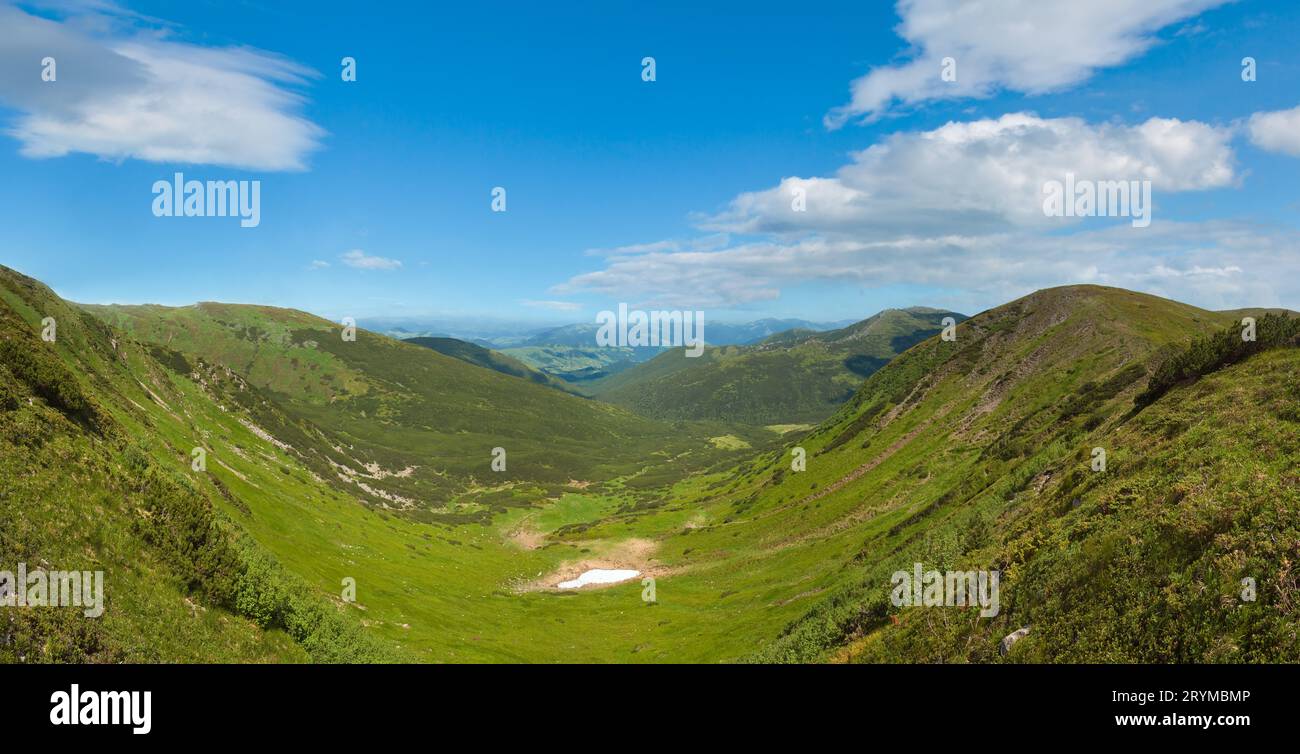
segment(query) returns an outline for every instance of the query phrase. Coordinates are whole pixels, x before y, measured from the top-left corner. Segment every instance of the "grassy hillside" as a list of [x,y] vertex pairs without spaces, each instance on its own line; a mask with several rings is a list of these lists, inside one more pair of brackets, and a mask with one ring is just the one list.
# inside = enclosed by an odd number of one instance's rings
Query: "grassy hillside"
[[815,422],[826,418],[852,396],[862,381],[902,351],[941,332],[943,319],[950,316],[960,323],[965,315],[916,307],[908,310],[887,310],[861,322],[836,330],[819,333],[795,329],[771,336],[756,345],[710,347],[699,357],[687,358],[681,348],[670,350],[650,361],[588,384],[586,389],[603,400],[626,407],[647,416],[666,419],[705,418],[762,425]]
[[[276,397],[224,366],[151,343],[138,343],[61,301],[41,285],[6,270],[0,278],[6,312],[5,391],[0,403],[4,520],[10,522],[0,532],[0,563],[106,569],[107,612],[98,623],[61,611],[0,610],[6,661],[365,661],[642,660],[736,656],[753,640],[720,620],[701,630],[698,611],[713,599],[711,588],[680,589],[665,611],[641,602],[639,583],[582,595],[545,588],[584,562],[632,563],[658,574],[657,543],[624,532],[601,536],[589,529],[596,522],[627,528],[670,503],[663,486],[687,475],[687,455],[650,462],[650,469],[630,476],[555,487],[518,482],[475,491],[474,514],[425,520],[372,506],[360,486],[325,478],[313,456],[331,445],[331,433],[279,409]],[[49,314],[59,321],[57,344],[48,348],[39,342],[39,321]],[[356,603],[340,600],[343,578],[356,579]],[[191,468],[191,450],[206,449],[207,469]]]
[[[254,483],[243,448],[254,449],[259,439],[190,384],[92,317],[63,303],[43,285],[0,267],[0,522],[0,568],[13,572],[21,561],[31,569],[104,571],[105,613],[98,619],[84,619],[79,610],[0,608],[0,662],[46,662],[375,661],[404,657],[398,648],[376,641],[325,596],[288,571],[234,520],[253,515],[237,496]],[[214,474],[193,473],[190,452],[197,446],[214,450]],[[301,489],[277,464],[264,475],[279,486],[271,494]],[[55,341],[41,340],[43,318],[55,321]]]
[[[305,315],[245,307],[96,313],[145,337],[139,341],[6,270],[0,282],[0,521],[0,567],[25,562],[107,570],[108,613],[96,623],[61,612],[1,610],[0,660],[272,661],[410,659],[421,661],[973,661],[1298,659],[1295,570],[1300,501],[1294,460],[1300,452],[1300,354],[1288,325],[1260,322],[1273,348],[1239,348],[1217,333],[1235,318],[1139,294],[1089,286],[1047,290],[979,315],[959,326],[956,343],[927,339],[874,373],[830,419],[773,450],[756,436],[678,424],[680,454],[649,455],[620,474],[618,444],[589,451],[609,466],[559,482],[514,478],[487,486],[446,472],[447,505],[412,512],[378,495],[410,482],[360,462],[411,442],[446,442],[441,424],[419,433],[405,423],[406,411],[443,411],[454,428],[453,404],[415,409],[407,403],[433,398],[423,379],[447,378],[437,390],[462,398],[507,384],[536,405],[565,408],[593,403],[409,345],[359,333],[356,354],[323,345],[329,327]],[[918,561],[933,567],[997,568],[1002,572],[1001,614],[988,620],[961,609],[893,608],[889,575]],[[641,581],[570,592],[553,585],[589,567],[633,567],[655,580],[656,601],[646,602]],[[614,428],[667,426],[608,409]],[[41,343],[39,322],[46,315],[59,319],[58,343]],[[998,640],[1023,625],[1031,631],[1004,659]],[[1256,578],[1257,601],[1240,601],[1240,579]],[[1090,471],[1091,450],[1107,449],[1107,471]],[[344,578],[356,579],[356,602],[339,599]],[[207,469],[191,468],[192,448],[207,449]],[[807,450],[807,470],[790,469],[795,447]],[[364,425],[392,433],[367,446]],[[534,431],[556,431],[553,417],[543,414]],[[531,420],[527,412],[501,404],[515,422]],[[1156,375],[1160,394],[1139,404]]]
[[[772,522],[784,539],[798,541],[814,531],[851,532],[852,556],[838,565],[842,578],[775,642],[754,655],[759,660],[997,661],[999,640],[1022,626],[1031,629],[1009,658],[1045,661],[1253,661],[1297,658],[1294,557],[1300,501],[1294,469],[1298,443],[1294,373],[1300,357],[1294,349],[1265,352],[1192,385],[1179,385],[1142,410],[1134,402],[1159,364],[1186,349],[1190,339],[1232,324],[1232,317],[1124,291],[1087,286],[1048,290],[977,316],[960,327],[957,343],[925,342],[877,373],[838,415],[798,442],[808,453],[808,471],[791,474],[783,457],[750,467],[734,519]],[[896,607],[890,603],[891,574],[918,562],[937,570],[996,569],[1002,573],[1000,615],[984,620],[974,610]],[[1247,604],[1235,597],[1245,576],[1257,578],[1259,600]],[[1093,448],[1107,451],[1106,471],[1092,472]]]
[[577,393],[567,383],[531,367],[515,358],[482,346],[453,338],[441,337],[414,337],[405,339],[404,342],[429,348],[445,355],[482,367],[568,392]]
[[535,345],[504,348],[501,352],[528,365],[584,389],[587,383],[618,373],[653,358],[661,352],[660,348],[596,347],[593,343],[580,346],[560,345]]
[[[739,634],[724,614],[702,622],[715,595],[708,583],[674,588],[674,599],[652,606],[641,601],[639,583],[581,595],[547,588],[585,563],[629,563],[659,575],[658,542],[634,535],[637,522],[671,505],[664,486],[687,475],[689,454],[653,460],[637,474],[555,487],[517,482],[474,491],[474,514],[425,520],[372,507],[357,484],[339,483],[318,472],[320,457],[334,440],[330,432],[280,409],[281,395],[258,387],[227,367],[151,343],[138,343],[62,301],[37,283],[5,270],[5,298],[24,321],[5,330],[44,358],[33,368],[18,349],[3,353],[5,368],[34,376],[30,386],[5,393],[5,420],[57,411],[72,449],[51,446],[50,457],[21,450],[20,445],[40,442],[45,429],[4,424],[6,490],[18,490],[22,497],[6,497],[6,519],[22,523],[6,527],[0,557],[59,567],[108,566],[106,618],[95,624],[63,612],[23,612],[0,617],[9,627],[6,660],[273,661],[411,659],[433,661],[706,659],[740,654],[767,622]],[[61,321],[57,346],[45,353],[37,338],[39,319],[50,311]],[[113,427],[125,449],[105,452],[93,435],[100,423]],[[349,604],[339,598],[342,578],[357,579],[357,601]],[[207,469],[196,472],[190,465],[192,447],[207,449]],[[103,504],[81,492],[82,483],[103,492]],[[88,529],[64,531],[70,516]],[[609,534],[592,531],[596,523],[620,529]],[[82,475],[79,463],[97,471]]]
[[[954,616],[931,620],[919,613],[899,615],[899,625],[872,620],[878,602],[865,599],[866,614],[853,620],[846,656],[860,661],[989,661],[998,659],[998,640],[1022,625],[1031,630],[1006,658],[1016,662],[1295,662],[1300,661],[1300,580],[1294,565],[1300,541],[1300,479],[1296,465],[1300,439],[1300,349],[1265,352],[1170,393],[1158,403],[1085,439],[1109,448],[1108,469],[1102,473],[1092,471],[1086,451],[1069,454],[1042,471],[1002,507],[986,542],[951,549],[953,559],[1002,569],[1002,614],[990,622]],[[946,526],[941,513],[930,536],[958,541],[962,528]],[[1254,580],[1255,601],[1242,597],[1246,578]]]
[[[85,307],[115,328],[150,344],[227,369],[264,399],[257,402],[289,417],[275,423],[296,436],[309,435],[311,457],[327,466],[319,473],[330,480],[340,476],[380,507],[446,516],[474,515],[502,505],[527,503],[540,488],[523,486],[513,494],[503,487],[530,481],[546,492],[560,491],[572,481],[591,482],[631,476],[672,458],[683,472],[741,455],[709,444],[706,438],[732,432],[727,427],[653,422],[616,407],[569,395],[540,384],[476,366],[424,347],[357,330],[355,341],[343,340],[343,327],[301,312],[265,307],[205,303],[189,307],[123,306]],[[506,471],[492,470],[495,447],[505,450]],[[251,394],[239,384],[233,394]],[[301,424],[311,425],[312,431],[298,431]],[[276,438],[295,446],[291,438]]]

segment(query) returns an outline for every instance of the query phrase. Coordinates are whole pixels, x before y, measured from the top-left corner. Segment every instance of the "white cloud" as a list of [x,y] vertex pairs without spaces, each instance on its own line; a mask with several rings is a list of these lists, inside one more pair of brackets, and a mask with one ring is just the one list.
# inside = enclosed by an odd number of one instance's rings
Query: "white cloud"
[[[1300,233],[1223,223],[1185,224],[1160,215],[1162,194],[1234,186],[1237,180],[1231,130],[1193,121],[1153,118],[1139,124],[1090,124],[1078,118],[1046,119],[1022,112],[998,118],[948,124],[932,131],[898,133],[852,156],[852,161],[829,177],[787,178],[774,187],[737,196],[722,212],[700,219],[707,243],[677,240],[623,247],[605,253],[602,269],[575,276],[552,290],[561,296],[590,291],[614,298],[680,308],[730,308],[778,298],[783,288],[808,283],[870,285],[908,284],[964,291],[970,311],[1044,287],[1084,281],[1133,288],[1209,306],[1235,306],[1300,300],[1300,249]],[[1063,179],[1067,172],[1088,180],[1151,180],[1156,207],[1150,227],[1134,229],[1126,218],[1090,222],[1043,215],[1043,183]],[[791,206],[793,188],[806,189],[806,212],[795,212]]]
[[340,260],[347,266],[359,269],[376,270],[394,270],[402,267],[402,261],[378,256],[372,256],[359,249],[354,249],[340,255]]
[[[851,101],[827,114],[825,124],[834,129],[855,118],[875,119],[897,104],[910,105],[932,100],[990,96],[1002,88],[1028,94],[1040,94],[1069,87],[1088,79],[1097,69],[1119,65],[1143,53],[1154,43],[1154,32],[1228,1],[1219,0],[1087,0],[900,0],[896,5],[901,22],[895,31],[912,46],[910,59],[900,64],[876,67],[850,84]],[[941,80],[941,63],[947,56],[956,60],[956,81]]]
[[1289,110],[1255,113],[1249,120],[1248,129],[1251,142],[1262,149],[1294,156],[1300,156],[1300,106]]
[[593,256],[612,256],[663,251],[714,250],[720,248],[724,248],[731,240],[725,232],[686,239],[672,239],[643,244],[633,244],[607,249],[588,249],[586,253]]
[[322,269],[330,267],[330,265],[328,262],[321,260],[312,260],[308,268],[312,270]]
[[520,303],[524,306],[532,308],[539,308],[554,311],[566,312],[577,311],[581,309],[582,305],[574,302],[551,300],[522,300]]
[[[702,228],[737,233],[799,234],[804,233],[851,233],[857,239],[889,239],[920,234],[931,236],[986,234],[1018,227],[1058,228],[1069,219],[1045,217],[1042,209],[1044,184],[1072,173],[1079,179],[1099,181],[1150,180],[1158,202],[1160,193],[1230,186],[1236,178],[1230,131],[1194,121],[1154,118],[1137,125],[1089,124],[1077,118],[1044,119],[1027,113],[1011,113],[1000,118],[948,124],[932,131],[898,133],[852,156],[853,160],[830,177],[785,178],[775,188],[738,195],[722,213],[701,219]],[[806,196],[804,211],[796,211],[792,203],[797,189]]]
[[619,258],[602,270],[580,275],[556,288],[562,291],[591,291],[624,300],[633,298],[679,308],[725,308],[778,298],[782,287],[808,283],[846,283],[867,287],[903,284],[961,291],[961,300],[947,302],[973,312],[1049,286],[1090,282],[1140,290],[1210,308],[1278,305],[1300,301],[1300,233],[1290,229],[1265,228],[1229,222],[1184,223],[1164,221],[1143,229],[1121,226],[1060,236],[1023,231],[979,237],[912,238],[877,242],[816,237],[787,241],[760,241],[707,253],[656,253]]
[[[300,114],[305,99],[288,87],[300,85],[317,75],[311,70],[272,53],[243,47],[209,48],[170,39],[167,32],[139,27],[139,18],[77,4],[75,14],[61,21],[32,15],[0,3],[0,68],[8,72],[29,71],[29,76],[7,75],[0,79],[0,100],[20,113],[5,132],[20,142],[20,153],[32,158],[49,158],[84,152],[109,160],[136,159],[153,162],[220,165],[251,170],[289,171],[306,169],[306,157],[317,148],[325,132]],[[49,56],[57,61],[57,81],[41,81],[41,69],[33,63]]]
[[1169,267],[1163,264],[1158,264],[1149,271],[1150,277],[1173,277],[1208,276],[1225,278],[1243,273],[1244,269],[1236,265],[1231,265],[1219,267],[1202,267],[1198,265],[1183,269],[1177,269]]

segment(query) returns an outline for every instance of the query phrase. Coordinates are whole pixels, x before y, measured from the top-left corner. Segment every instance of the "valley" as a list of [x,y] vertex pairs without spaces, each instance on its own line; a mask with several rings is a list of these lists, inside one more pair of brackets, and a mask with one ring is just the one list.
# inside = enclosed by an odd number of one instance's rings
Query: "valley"
[[[62,301],[40,282],[0,269],[0,479],[0,565],[16,560],[106,571],[106,618],[90,627],[53,613],[19,615],[0,644],[0,659],[32,661],[803,662],[1294,661],[1300,654],[1294,562],[1300,547],[1300,482],[1292,461],[1300,451],[1300,355],[1293,318],[1260,313],[1261,343],[1216,355],[1241,318],[1113,288],[1078,286],[1045,290],[961,321],[955,342],[941,341],[928,326],[899,331],[897,314],[808,340],[796,332],[793,349],[708,350],[698,362],[738,362],[772,389],[739,393],[760,407],[791,386],[806,350],[839,370],[850,356],[834,344],[865,339],[887,349],[859,383],[828,376],[815,411],[742,416],[726,411],[651,416],[364,330],[345,343],[334,323],[289,310],[220,304],[176,308],[81,306]],[[943,570],[997,569],[1001,573],[999,613],[893,607],[889,574],[918,562]],[[558,588],[592,570],[638,572],[609,585]],[[685,371],[663,354],[664,395],[685,395],[670,378]],[[998,643],[1022,626],[1031,629],[1004,658]],[[59,322],[55,344],[38,338],[44,316]],[[1247,576],[1257,583],[1257,601],[1234,599]],[[1145,404],[1136,400],[1167,372],[1171,382]],[[506,472],[490,470],[496,447],[507,449]],[[1099,446],[1109,459],[1104,473],[1090,467]],[[206,470],[191,467],[196,447],[206,449]],[[924,323],[947,312],[907,310]],[[807,457],[804,471],[790,465],[797,448]]]

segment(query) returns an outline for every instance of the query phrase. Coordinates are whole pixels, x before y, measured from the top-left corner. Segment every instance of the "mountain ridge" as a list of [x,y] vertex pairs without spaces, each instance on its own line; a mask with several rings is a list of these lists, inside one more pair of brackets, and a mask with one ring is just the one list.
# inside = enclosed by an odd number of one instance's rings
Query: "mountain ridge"
[[746,346],[705,347],[702,357],[690,358],[675,350],[585,386],[595,396],[655,418],[703,417],[765,425],[816,422],[829,416],[837,405],[851,396],[861,380],[916,343],[939,334],[948,316],[960,323],[966,315],[942,310],[919,308],[908,310],[888,309],[866,319],[835,330],[820,332],[787,330]]
[[443,354],[475,365],[551,387],[568,393],[582,395],[568,384],[507,355],[481,345],[458,339],[447,337],[427,337],[421,336],[402,339],[406,342],[430,348]]

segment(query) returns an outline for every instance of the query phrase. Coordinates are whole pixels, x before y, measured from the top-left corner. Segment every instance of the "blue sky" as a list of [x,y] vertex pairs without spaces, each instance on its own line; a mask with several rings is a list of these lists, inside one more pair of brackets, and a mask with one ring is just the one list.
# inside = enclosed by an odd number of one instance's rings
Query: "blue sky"
[[[1093,282],[1144,290],[1213,308],[1253,305],[1300,306],[1300,108],[1300,64],[1294,58],[1300,11],[1292,2],[1189,0],[989,3],[975,22],[952,0],[887,3],[819,3],[816,13],[788,3],[622,3],[384,4],[379,11],[350,3],[1,3],[0,88],[1,262],[33,275],[74,301],[183,303],[216,300],[291,306],[334,317],[462,317],[581,322],[618,303],[704,310],[717,320],[792,316],[818,320],[861,318],[888,306],[938,305],[972,313],[1047,285]],[[1114,218],[1055,224],[1036,207],[1042,179],[1068,170],[1100,179],[1152,178],[1155,206],[1149,229]],[[261,225],[246,229],[230,218],[154,218],[151,185],[179,171],[199,180],[261,180]],[[42,43],[59,53],[58,81],[40,81]],[[809,211],[789,216],[788,193],[804,187]],[[952,53],[958,81],[940,82],[937,59]],[[508,212],[489,209],[494,186],[506,187]],[[357,59],[357,82],[339,79],[343,56]],[[1244,56],[1256,59],[1257,81],[1241,80]],[[656,81],[641,80],[644,56],[656,60]],[[1027,19],[1033,28],[1022,40],[1011,29]]]

